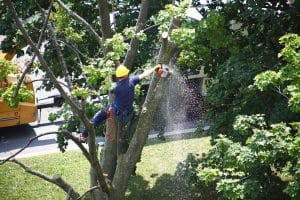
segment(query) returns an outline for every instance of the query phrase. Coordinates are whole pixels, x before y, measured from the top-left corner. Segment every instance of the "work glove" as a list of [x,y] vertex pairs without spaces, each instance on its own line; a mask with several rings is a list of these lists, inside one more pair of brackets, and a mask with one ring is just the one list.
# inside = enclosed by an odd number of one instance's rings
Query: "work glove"
[[162,65],[161,64],[157,64],[154,68],[155,68],[155,72],[160,76],[161,76],[163,72]]

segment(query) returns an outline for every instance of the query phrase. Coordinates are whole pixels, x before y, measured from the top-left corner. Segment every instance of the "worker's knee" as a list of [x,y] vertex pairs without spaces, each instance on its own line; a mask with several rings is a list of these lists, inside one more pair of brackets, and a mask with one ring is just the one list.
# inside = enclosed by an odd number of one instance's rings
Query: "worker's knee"
[[103,110],[98,111],[94,116],[91,121],[92,121],[93,124],[96,125],[100,123],[106,119],[106,112],[103,108]]

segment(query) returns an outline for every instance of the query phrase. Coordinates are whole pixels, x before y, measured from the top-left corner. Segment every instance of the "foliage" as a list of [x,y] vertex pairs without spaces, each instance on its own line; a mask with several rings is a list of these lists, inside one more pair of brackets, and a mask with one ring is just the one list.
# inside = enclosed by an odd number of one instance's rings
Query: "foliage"
[[8,61],[0,57],[0,81],[5,80],[5,79],[9,73],[16,73],[17,69],[17,66],[15,65],[10,61]]
[[[278,121],[283,119],[284,117],[281,112],[280,114],[273,111],[275,103],[283,101],[279,95],[275,94],[260,94],[253,87],[249,87],[253,82],[254,76],[263,71],[264,66],[272,66],[273,62],[272,57],[269,53],[269,51],[263,48],[257,48],[256,53],[247,48],[248,49],[241,50],[239,54],[231,57],[226,62],[219,66],[216,76],[212,81],[206,97],[207,107],[208,105],[206,116],[214,122],[210,132],[215,135],[219,133],[231,135],[234,134],[232,125],[236,116],[242,114],[252,115],[258,113],[264,113],[270,118],[274,116],[279,117]],[[287,109],[284,106],[283,109]]]
[[[290,121],[295,120],[299,117],[292,113],[286,104],[286,99],[282,99],[280,95],[271,90],[260,93],[252,86],[254,77],[258,74],[267,70],[272,70],[277,69],[281,62],[277,55],[281,47],[278,43],[278,38],[287,31],[297,32],[300,27],[296,22],[300,18],[287,6],[286,2],[280,1],[266,3],[260,0],[252,0],[243,2],[237,1],[231,1],[224,3],[218,0],[210,2],[207,6],[201,7],[198,10],[203,17],[199,22],[192,19],[183,21],[182,28],[174,30],[171,39],[181,47],[177,61],[177,65],[184,74],[198,73],[203,66],[205,72],[211,80],[209,84],[208,93],[205,99],[207,112],[205,118],[212,122],[210,132],[214,137],[220,133],[230,135],[234,138],[235,137],[232,125],[236,116],[240,114],[245,114],[250,115],[258,113],[264,113],[268,123],[275,123],[287,119]],[[164,24],[163,19],[170,17],[172,12],[162,11],[157,19],[159,23]],[[278,81],[278,76],[264,76]],[[295,88],[291,88],[291,93],[296,93]],[[288,28],[285,24],[289,24]]]
[[186,16],[185,12],[186,10],[190,5],[190,1],[186,0],[182,0],[184,1],[180,1],[179,5],[177,6],[171,4],[167,4],[165,7],[165,9],[161,10],[157,16],[153,16],[151,20],[160,25],[158,29],[159,29],[159,35],[160,35],[164,32],[168,32],[168,30],[169,24],[173,16],[174,18],[181,20],[186,20]]
[[[253,128],[261,126],[258,124],[253,124],[251,131],[252,134],[248,137],[246,144],[242,145],[231,140],[225,137],[220,137],[209,153],[202,158],[195,161],[188,158],[185,165],[189,165],[194,162],[194,170],[196,170],[196,176],[188,180],[200,187],[204,187],[216,192],[222,199],[285,199],[287,198],[283,191],[287,184],[282,179],[282,175],[286,167],[294,158],[290,152],[290,147],[294,148],[289,144],[293,143],[294,133],[286,124],[273,124],[270,129]],[[256,121],[257,116],[240,116],[238,121],[248,121],[252,118],[252,122]],[[285,173],[285,176],[290,176],[294,173],[290,171],[290,173]],[[291,166],[297,167],[296,162]],[[295,191],[296,187],[291,190]],[[242,129],[250,129],[245,127]]]
[[[200,70],[199,65],[204,67],[204,70],[211,79],[205,100],[207,108],[206,119],[212,121],[210,132],[214,137],[220,133],[228,135],[233,139],[240,136],[235,135],[232,125],[236,116],[241,114],[246,115],[261,113],[265,114],[267,123],[275,123],[287,120],[289,122],[299,119],[299,116],[291,112],[286,103],[287,99],[282,98],[280,93],[276,92],[269,84],[269,89],[262,92],[257,91],[253,85],[255,76],[260,73],[268,70],[265,78],[274,82],[274,84],[283,82],[272,71],[277,71],[283,60],[277,56],[281,48],[281,44],[278,44],[278,40],[285,32],[298,32],[300,29],[298,22],[300,18],[287,5],[285,1],[280,1],[265,3],[266,1],[254,0],[244,2],[236,1],[230,1],[224,4],[222,1],[214,1],[206,7],[198,9],[204,18],[198,22],[191,22],[189,26],[194,27],[196,36],[194,42],[198,47],[191,45],[180,52],[179,63],[181,68],[186,74]],[[296,94],[294,88],[291,88],[291,93]],[[278,13],[273,11],[278,9]],[[288,28],[285,24],[289,24]]]
[[180,48],[186,48],[192,45],[193,45],[194,40],[195,36],[195,31],[194,29],[184,28],[177,28],[172,32],[171,39],[172,40],[176,43],[177,43]]
[[[289,105],[293,111],[298,112],[300,111],[300,88],[299,83],[300,61],[300,50],[299,52],[300,44],[300,36],[296,34],[287,34],[279,39],[281,44],[286,46],[279,52],[279,57],[283,59],[284,63],[282,67],[280,68],[278,72],[272,71],[267,71],[256,76],[255,79],[255,84],[261,91],[266,90],[270,86],[276,87],[279,93],[282,89],[285,94],[289,96]],[[280,90],[280,86],[283,88]]]
[[127,28],[127,26],[123,31],[123,33],[126,37],[127,39],[131,39],[135,37],[139,40],[141,41],[145,41],[147,40],[147,36],[144,32],[143,30],[137,33],[136,34],[135,27],[131,27]]
[[107,57],[113,61],[120,60],[121,57],[124,57],[129,46],[129,44],[124,42],[124,38],[121,34],[117,33],[119,34],[115,34],[111,39],[107,39],[104,46],[112,48],[112,51],[108,53]]
[[25,102],[29,100],[32,100],[34,96],[33,95],[33,91],[29,90],[22,84],[16,96],[14,98],[14,91],[16,90],[17,84],[18,83],[14,83],[2,91],[1,92],[1,97],[5,104],[6,104],[10,107],[14,108],[18,107],[19,103],[21,102]]
[[[81,33],[77,33],[81,30],[76,30],[71,26],[69,24],[72,22],[68,14],[64,12],[64,10],[57,4],[59,3],[54,3],[54,5],[53,6],[56,12],[52,12],[50,16],[50,19],[55,23],[56,27],[55,31],[58,32],[63,33],[66,38],[68,42],[74,40],[72,41],[79,42],[83,42],[83,34],[85,34],[81,31]],[[67,6],[72,7],[72,4],[68,3]]]
[[239,139],[239,142],[245,143],[247,138],[252,135],[252,129],[254,128],[258,128],[260,129],[268,127],[264,119],[264,115],[260,114],[255,114],[257,115],[246,116],[238,115],[235,120],[233,126],[234,129],[236,134],[234,136]]
[[[25,101],[32,100],[34,96],[32,91],[28,90],[24,84],[22,84],[17,95],[14,98],[14,92],[16,89],[17,83],[13,83],[13,84],[8,85],[8,87],[2,88],[0,90],[0,96],[5,104],[9,106],[10,107],[14,108],[18,107],[19,103]],[[2,58],[0,58],[0,81],[2,81],[6,82],[6,79],[9,74],[14,74],[12,75],[17,76],[20,72],[20,70],[18,66],[14,64],[10,61],[8,61]]]
[[[212,149],[202,159],[188,158],[182,165],[185,173],[192,173],[193,176],[187,178],[190,183],[195,185],[200,188],[207,188],[213,194],[217,195],[221,199],[299,199],[300,195],[299,185],[299,165],[300,159],[299,155],[300,151],[299,140],[300,133],[299,122],[287,123],[278,123],[269,125],[265,122],[264,115],[259,114],[248,116],[238,115],[233,123],[234,133],[228,136],[220,135]],[[268,71],[257,75],[255,79],[255,85],[260,89],[265,90],[269,89],[269,85],[275,86],[280,83],[287,87],[291,84],[299,85],[299,79],[293,79],[295,73],[297,73],[297,62],[294,63],[298,55],[295,49],[300,48],[296,45],[298,36],[288,34],[282,37],[286,39],[286,45],[281,52],[287,52],[286,48],[292,47],[287,55],[292,55],[283,63],[278,72]],[[293,66],[294,71],[289,74],[285,71],[286,66]],[[186,165],[193,165],[192,169],[188,169]],[[289,99],[293,99],[293,95],[290,95]],[[268,74],[275,75],[269,78]],[[299,103],[290,106],[299,106]],[[194,194],[197,195],[197,189]]]
[[97,95],[97,93],[93,92],[95,91],[84,89],[86,88],[76,88],[72,90],[72,96],[73,96],[79,99],[84,100],[85,100],[92,95]]

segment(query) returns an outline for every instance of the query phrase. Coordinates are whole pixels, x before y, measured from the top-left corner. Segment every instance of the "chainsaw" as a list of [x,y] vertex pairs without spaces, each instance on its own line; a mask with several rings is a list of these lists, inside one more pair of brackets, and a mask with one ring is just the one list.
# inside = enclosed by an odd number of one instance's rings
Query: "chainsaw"
[[165,78],[169,77],[172,73],[169,69],[168,65],[162,64],[158,64],[161,66],[155,69],[157,70],[155,70],[158,75],[163,78]]

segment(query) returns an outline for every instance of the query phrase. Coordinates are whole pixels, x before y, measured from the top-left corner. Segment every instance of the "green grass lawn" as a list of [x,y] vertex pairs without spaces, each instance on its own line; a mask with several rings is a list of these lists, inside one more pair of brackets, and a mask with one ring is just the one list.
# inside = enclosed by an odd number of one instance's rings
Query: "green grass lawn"
[[[186,159],[188,153],[201,153],[206,152],[210,146],[209,143],[210,137],[205,137],[199,138],[192,135],[188,135],[183,138],[179,137],[169,138],[164,142],[154,139],[148,140],[143,152],[141,160],[137,166],[137,175],[131,177],[126,195],[126,199],[131,200],[150,200],[161,199],[166,200],[185,199],[186,193],[186,187],[181,187],[178,178],[176,178],[175,173],[178,163]],[[4,165],[0,166],[0,199],[5,200],[52,199],[65,199],[65,193],[57,187],[38,178],[28,174],[13,163],[7,163]],[[60,174],[67,181],[78,191],[82,193],[88,188],[89,166],[87,162],[79,151],[66,151],[68,152],[38,156],[20,160],[32,168],[50,176],[56,174]]]

